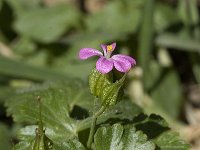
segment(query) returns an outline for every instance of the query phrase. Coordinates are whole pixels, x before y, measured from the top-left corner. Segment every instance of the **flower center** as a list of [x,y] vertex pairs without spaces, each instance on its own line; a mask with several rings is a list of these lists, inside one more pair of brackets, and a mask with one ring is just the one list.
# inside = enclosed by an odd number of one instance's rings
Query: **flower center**
[[107,48],[107,52],[112,52],[113,48],[113,46],[112,45],[108,45]]

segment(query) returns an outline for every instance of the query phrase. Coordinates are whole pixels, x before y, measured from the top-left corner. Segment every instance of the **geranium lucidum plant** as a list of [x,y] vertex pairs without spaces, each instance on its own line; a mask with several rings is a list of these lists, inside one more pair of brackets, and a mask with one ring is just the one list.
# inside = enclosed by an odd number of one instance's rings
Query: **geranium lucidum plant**
[[84,48],[80,49],[79,56],[80,59],[86,59],[93,56],[97,56],[101,57],[97,60],[96,65],[96,69],[92,71],[89,77],[89,84],[91,92],[93,95],[100,98],[102,103],[102,107],[95,113],[94,113],[89,136],[87,144],[87,147],[90,148],[93,141],[93,137],[95,132],[96,121],[99,116],[103,113],[108,106],[116,104],[117,100],[120,95],[120,93],[122,90],[121,88],[124,82],[126,76],[124,75],[120,80],[115,82],[116,83],[112,83],[113,79],[109,79],[109,78],[110,77],[105,75],[110,72],[113,68],[114,67],[119,71],[125,73],[126,73],[130,70],[132,66],[136,65],[136,60],[131,57],[126,55],[120,54],[115,55],[111,56],[116,47],[116,43],[111,43],[113,44],[107,45],[102,44],[101,47],[103,49],[103,53],[93,48]]
[[[179,138],[178,134],[171,131],[166,121],[161,117],[155,114],[147,115],[144,114],[142,109],[129,100],[122,100],[127,98],[123,96],[123,86],[127,73],[137,62],[129,56],[119,54],[115,55],[111,55],[117,45],[114,43],[110,45],[100,45],[103,49],[103,53],[95,49],[89,48],[81,48],[79,55],[81,59],[86,59],[95,55],[100,57],[95,68],[91,72],[89,76],[89,84],[90,92],[82,81],[78,79],[71,79],[57,81],[47,82],[38,86],[38,84],[30,88],[21,89],[21,92],[15,95],[13,99],[7,101],[8,113],[13,115],[16,121],[20,123],[28,122],[29,123],[38,122],[37,126],[29,125],[19,131],[18,136],[19,142],[15,146],[15,150],[100,150],[153,150],[157,149],[164,150],[168,149],[189,150],[189,145]],[[113,80],[114,76],[113,68],[115,68],[124,75],[118,80]],[[100,102],[96,106],[92,104],[94,97]],[[89,116],[90,110],[93,110],[93,115]],[[35,96],[39,96],[36,104]],[[82,110],[86,110],[87,114],[82,111]],[[89,134],[87,132],[90,127]]]
[[82,48],[79,53],[80,60],[81,59],[86,59],[93,56],[98,56],[100,57],[96,63],[96,69],[103,74],[105,74],[109,72],[113,69],[113,65],[118,71],[123,72],[128,72],[133,65],[136,65],[136,62],[132,57],[121,54],[119,54],[111,56],[113,51],[114,51],[116,47],[116,43],[111,43],[113,44],[107,45],[102,44],[101,46],[103,50],[103,53],[95,49],[91,48]]

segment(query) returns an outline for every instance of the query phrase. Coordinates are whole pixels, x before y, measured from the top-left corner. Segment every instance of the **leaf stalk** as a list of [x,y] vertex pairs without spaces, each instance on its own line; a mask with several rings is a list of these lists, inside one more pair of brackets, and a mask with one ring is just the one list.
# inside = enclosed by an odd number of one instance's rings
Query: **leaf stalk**
[[95,130],[97,118],[105,111],[106,107],[107,106],[103,106],[98,110],[100,111],[98,111],[95,113],[94,113],[91,125],[90,130],[89,136],[87,144],[88,149],[92,148],[91,147],[92,142],[93,142]]

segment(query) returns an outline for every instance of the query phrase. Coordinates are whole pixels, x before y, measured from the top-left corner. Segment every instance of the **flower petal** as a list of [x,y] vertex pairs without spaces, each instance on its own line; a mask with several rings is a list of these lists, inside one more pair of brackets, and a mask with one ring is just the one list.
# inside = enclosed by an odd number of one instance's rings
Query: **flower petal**
[[[101,44],[101,48],[102,48],[104,52],[104,56],[106,56],[108,52],[107,47],[108,45],[109,47],[109,45]],[[111,54],[113,52],[116,47],[116,42],[115,42],[111,44],[110,44],[112,47]]]
[[131,68],[132,65],[131,64],[127,59],[120,57],[112,57],[111,59],[113,60],[115,68],[119,71],[122,72],[128,72]]
[[103,49],[104,55],[104,57],[107,53],[107,49],[105,44],[101,44],[101,48]]
[[111,44],[113,49],[112,51],[114,51],[116,47],[116,42],[115,42]]
[[109,72],[113,69],[113,64],[112,60],[106,59],[105,57],[101,57],[101,59],[100,57],[96,63],[96,69],[103,74],[105,74]]
[[86,59],[93,56],[102,56],[103,54],[99,51],[95,49],[91,48],[82,48],[79,52],[79,58],[82,59]]
[[128,60],[131,64],[132,65],[136,65],[136,63],[135,59],[134,59],[131,57],[126,55],[120,54],[116,54],[118,55],[113,55],[112,58],[117,59],[117,60],[121,58]]

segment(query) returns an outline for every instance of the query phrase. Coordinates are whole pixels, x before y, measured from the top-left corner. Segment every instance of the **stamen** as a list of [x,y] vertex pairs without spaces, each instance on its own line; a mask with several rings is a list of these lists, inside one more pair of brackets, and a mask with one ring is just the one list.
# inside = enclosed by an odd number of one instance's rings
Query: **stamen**
[[107,51],[110,52],[114,49],[113,48],[112,45],[108,45],[107,47]]

